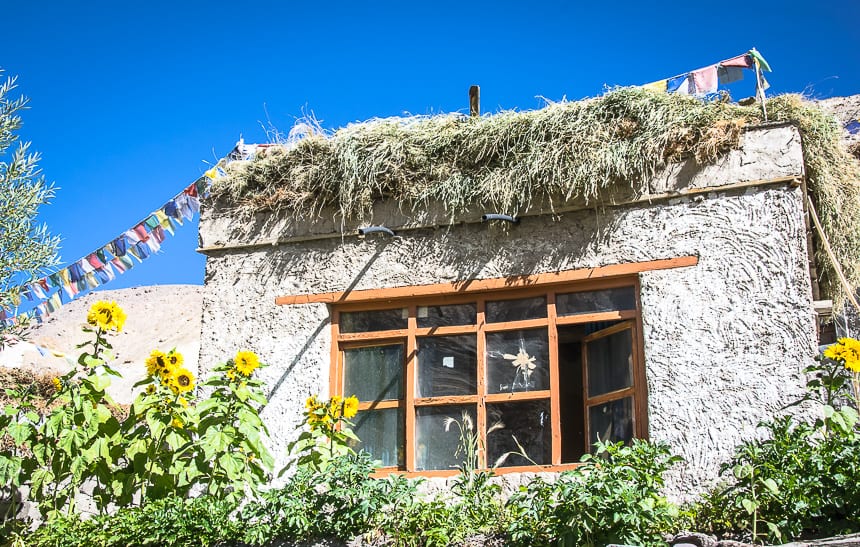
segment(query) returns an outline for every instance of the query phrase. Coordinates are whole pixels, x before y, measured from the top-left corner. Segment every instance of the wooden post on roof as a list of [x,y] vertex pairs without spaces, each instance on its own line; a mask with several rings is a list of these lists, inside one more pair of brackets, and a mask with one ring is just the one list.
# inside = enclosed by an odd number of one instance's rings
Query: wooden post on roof
[[480,116],[480,87],[477,85],[472,85],[469,90],[470,116],[475,117]]

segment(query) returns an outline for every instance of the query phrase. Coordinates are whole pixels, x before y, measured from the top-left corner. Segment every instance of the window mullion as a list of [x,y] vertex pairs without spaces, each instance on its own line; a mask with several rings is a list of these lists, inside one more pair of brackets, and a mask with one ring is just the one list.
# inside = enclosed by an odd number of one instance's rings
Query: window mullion
[[550,385],[551,399],[550,403],[551,421],[551,464],[556,465],[561,464],[561,436],[560,413],[560,380],[558,366],[559,357],[558,336],[556,321],[557,316],[555,300],[556,294],[550,291],[547,295],[547,306],[549,357]]
[[478,468],[487,468],[486,455],[486,403],[485,399],[487,390],[486,387],[486,347],[484,327],[485,327],[485,300],[481,299],[477,301],[477,338],[476,345],[477,367],[477,389],[478,399],[476,413],[476,429],[479,446],[477,448]]
[[414,403],[416,388],[416,353],[417,344],[416,337],[417,321],[416,317],[417,311],[417,305],[413,303],[408,308],[409,314],[408,318],[407,339],[404,387],[405,410],[405,463],[407,471],[415,471],[415,427],[416,415]]

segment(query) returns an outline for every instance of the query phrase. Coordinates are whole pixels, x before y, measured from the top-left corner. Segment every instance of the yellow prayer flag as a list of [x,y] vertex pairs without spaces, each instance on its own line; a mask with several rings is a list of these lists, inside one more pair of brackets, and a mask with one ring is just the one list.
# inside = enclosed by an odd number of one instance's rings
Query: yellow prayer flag
[[667,88],[668,80],[661,80],[640,86],[643,88],[651,91],[663,93],[667,92]]

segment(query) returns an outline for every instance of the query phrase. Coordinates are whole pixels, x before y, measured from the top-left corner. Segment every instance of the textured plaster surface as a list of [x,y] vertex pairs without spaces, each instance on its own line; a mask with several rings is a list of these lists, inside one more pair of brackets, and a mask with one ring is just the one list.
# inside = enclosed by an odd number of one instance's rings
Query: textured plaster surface
[[[692,255],[700,257],[697,266],[641,274],[642,319],[648,394],[649,435],[652,440],[665,441],[687,461],[669,476],[669,493],[683,498],[715,482],[719,464],[729,457],[735,445],[756,435],[755,425],[802,395],[802,369],[811,362],[816,345],[800,187],[770,185],[729,192],[717,192],[659,202],[576,211],[564,214],[524,217],[518,226],[466,224],[446,228],[413,230],[403,237],[334,238],[210,253],[207,262],[200,363],[203,370],[241,348],[254,349],[269,366],[263,372],[272,401],[263,414],[271,434],[271,445],[280,465],[301,418],[304,399],[312,393],[327,394],[331,349],[329,310],[326,305],[275,306],[276,296],[418,285],[549,272]],[[205,216],[200,232],[221,231],[224,222],[209,224]]]

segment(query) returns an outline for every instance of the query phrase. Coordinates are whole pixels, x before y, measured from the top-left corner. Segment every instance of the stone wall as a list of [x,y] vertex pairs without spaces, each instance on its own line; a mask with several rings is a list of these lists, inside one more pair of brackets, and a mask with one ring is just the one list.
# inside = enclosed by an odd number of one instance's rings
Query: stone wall
[[[313,393],[327,394],[331,349],[329,310],[324,304],[276,306],[277,296],[417,285],[512,276],[697,255],[700,263],[693,267],[642,273],[640,279],[650,438],[669,442],[686,461],[670,478],[670,492],[681,497],[699,491],[715,480],[718,466],[739,442],[756,434],[755,425],[802,395],[802,371],[814,355],[816,343],[802,205],[803,187],[785,183],[786,178],[803,177],[800,140],[793,126],[759,130],[753,139],[758,145],[731,153],[720,168],[672,167],[653,184],[680,196],[670,199],[664,191],[658,200],[635,196],[626,204],[524,216],[517,226],[464,222],[447,224],[431,210],[419,221],[406,219],[407,213],[380,210],[375,222],[408,227],[399,238],[356,237],[350,226],[324,220],[316,223],[286,218],[259,219],[251,230],[247,221],[211,205],[204,208],[200,231],[207,258],[200,362],[202,371],[242,348],[254,349],[269,366],[261,372],[270,390],[270,405],[263,411],[279,466],[285,461],[286,447],[301,419],[304,398]],[[709,188],[704,193],[685,195],[690,188]],[[755,180],[756,186],[738,187],[736,183]],[[280,243],[254,246],[263,239]],[[681,172],[688,184],[677,182]]]

